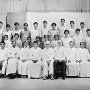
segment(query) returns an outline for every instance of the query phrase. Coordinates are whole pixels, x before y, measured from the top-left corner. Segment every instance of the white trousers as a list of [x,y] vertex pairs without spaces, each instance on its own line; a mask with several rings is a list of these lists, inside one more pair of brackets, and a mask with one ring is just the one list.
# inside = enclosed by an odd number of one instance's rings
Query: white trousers
[[4,61],[3,63],[2,70],[2,74],[6,74],[5,73],[7,66],[7,61]]
[[47,61],[43,61],[42,63],[43,69],[43,77],[46,76],[48,76],[48,71],[50,76],[52,73],[53,75],[53,61],[50,61],[50,63],[48,67]]

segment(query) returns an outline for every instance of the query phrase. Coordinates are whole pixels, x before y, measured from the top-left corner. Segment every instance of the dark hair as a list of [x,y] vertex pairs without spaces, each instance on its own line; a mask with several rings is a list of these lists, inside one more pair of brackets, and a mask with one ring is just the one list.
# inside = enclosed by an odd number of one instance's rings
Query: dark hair
[[2,42],[1,40],[0,45],[3,43],[5,46],[5,42],[3,40]]
[[36,41],[34,41],[33,44],[37,43],[38,45],[38,42]]
[[9,27],[10,29],[10,25],[8,24],[6,24],[6,28]]
[[56,23],[52,23],[51,26],[55,25],[56,27]]
[[36,36],[36,40],[37,38],[41,39],[40,38],[39,36]]
[[32,37],[28,37],[27,38],[28,41],[28,38],[32,39],[30,38]]
[[64,35],[67,31],[69,34],[69,30],[65,30],[64,33]]
[[19,23],[17,21],[16,23],[15,21],[14,26],[18,25],[19,27]]
[[76,31],[80,31],[80,29],[78,27],[75,31],[76,33]]
[[0,20],[0,24],[3,24],[2,20],[1,22]]
[[18,35],[19,38],[19,34],[17,33],[15,33],[14,36],[15,38],[15,35]]
[[86,32],[90,31],[90,29],[87,29]]
[[28,23],[24,23],[23,26],[26,26],[24,25],[28,26]]
[[49,35],[44,35],[44,39],[46,36],[49,37]]
[[43,21],[43,23],[47,23],[47,21]]
[[82,43],[83,44],[85,45],[85,42],[80,42],[80,47]]
[[56,36],[59,38],[59,35],[54,35],[54,39]]
[[34,22],[33,25],[37,24],[38,26],[38,22]]
[[84,26],[84,22],[81,22],[80,25],[83,24]]
[[4,39],[6,37],[8,37],[8,35],[4,35]]
[[63,18],[62,17],[61,22],[63,19],[65,23],[65,19]]
[[70,21],[70,25],[72,22],[74,25],[74,21]]

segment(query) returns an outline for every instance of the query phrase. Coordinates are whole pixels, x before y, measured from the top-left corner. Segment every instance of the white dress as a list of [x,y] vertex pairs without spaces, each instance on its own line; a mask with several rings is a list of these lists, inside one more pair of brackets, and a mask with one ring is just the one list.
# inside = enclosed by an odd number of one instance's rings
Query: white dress
[[[79,76],[79,69],[80,71],[79,63],[75,61],[80,59],[79,58],[78,56],[79,56],[77,49],[73,47],[74,48],[68,48],[67,51],[67,57],[66,55],[67,58],[67,76]],[[70,61],[69,63],[68,61],[69,59]]]

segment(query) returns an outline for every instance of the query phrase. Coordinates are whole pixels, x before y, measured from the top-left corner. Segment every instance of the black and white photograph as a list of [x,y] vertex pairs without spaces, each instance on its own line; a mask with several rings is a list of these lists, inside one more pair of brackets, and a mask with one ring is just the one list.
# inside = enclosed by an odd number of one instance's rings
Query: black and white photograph
[[90,90],[90,0],[0,0],[0,90]]

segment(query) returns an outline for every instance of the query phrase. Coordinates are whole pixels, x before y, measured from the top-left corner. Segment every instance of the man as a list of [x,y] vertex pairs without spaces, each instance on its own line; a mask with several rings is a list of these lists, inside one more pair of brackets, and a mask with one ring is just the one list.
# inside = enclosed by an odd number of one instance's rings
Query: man
[[63,45],[65,48],[69,48],[70,47],[69,42],[74,40],[69,36],[69,31],[67,30],[64,31],[65,36],[61,38]]
[[75,25],[74,21],[70,21],[70,28],[68,29],[70,33],[70,35],[72,38],[75,34],[75,26],[73,25]]
[[89,52],[85,47],[85,42],[81,42],[80,45],[81,48],[78,49],[79,55],[80,60],[79,58],[80,65],[80,77],[90,77],[90,56]]
[[5,47],[5,42],[1,42],[0,45],[1,49],[0,47],[0,72],[2,75],[2,77],[5,77],[6,68],[7,66],[7,49]]
[[33,25],[34,29],[33,27],[33,30],[31,30],[31,36],[32,42],[34,42],[36,38],[36,36],[42,37],[41,36],[41,31],[38,27],[38,23],[36,22],[34,22]]
[[57,35],[59,35],[59,32],[56,28],[57,24],[56,26],[56,23],[52,23],[51,25],[52,29],[49,30],[49,33],[50,41],[54,40],[54,36]]
[[59,70],[60,71],[61,70],[61,75],[62,79],[65,79],[66,75],[66,52],[65,47],[62,46],[62,42],[63,41],[59,40],[57,41],[57,45],[54,49],[54,60],[55,58],[54,63],[54,76],[56,79],[60,76],[57,74],[60,74]]
[[25,24],[23,25],[24,27],[24,31],[23,29],[20,33],[20,38],[24,40],[22,41],[26,41],[27,39],[27,37],[31,37],[31,33],[28,29],[28,24],[27,23],[23,23]]
[[75,31],[75,36],[74,34],[73,38],[75,45],[76,48],[80,48],[80,42],[83,42],[84,41],[84,37],[82,37],[80,33],[80,29],[78,27]]
[[87,31],[87,34],[84,40],[85,40],[86,46],[86,47],[88,50],[90,54],[90,29],[87,29],[86,33]]
[[35,41],[33,42],[33,46],[30,50],[30,66],[29,64],[30,70],[28,76],[29,79],[30,77],[33,78],[41,78],[41,57],[42,49],[38,47],[38,43],[39,42]]
[[79,64],[79,57],[78,50],[74,47],[74,43],[75,42],[71,41],[68,43],[70,44],[70,48],[67,49],[66,60],[67,58],[67,68],[68,72],[67,70],[67,76],[75,76],[73,77],[79,76],[79,67],[80,69]]
[[25,40],[23,43],[23,48],[21,48],[20,53],[20,59],[18,63],[18,74],[22,76],[22,78],[24,78],[28,75],[28,71],[29,57],[29,49],[28,44]]
[[[42,56],[43,70],[43,80],[47,80],[46,79],[48,76],[49,75],[52,80],[54,79],[53,76],[53,65],[54,59],[53,61],[54,56],[54,52],[52,48],[50,48],[50,41],[46,41],[45,43],[45,47],[42,52]],[[48,72],[49,72],[49,73],[48,74]]]
[[55,40],[51,41],[51,48],[55,48],[57,46],[57,42],[59,39],[59,35],[54,35],[54,39]]
[[33,43],[32,42],[31,37],[27,37],[27,41],[29,48],[32,48]]
[[8,62],[7,66],[6,75],[8,75],[9,78],[12,79],[16,77],[17,67],[18,61],[20,57],[19,51],[21,50],[17,47],[16,46],[16,42],[14,41],[12,41],[12,47],[9,48],[7,54]]
[[60,20],[60,25],[61,23],[60,27],[58,27],[60,38],[64,37],[64,32],[66,29],[65,23],[65,19],[63,18],[61,19]]

